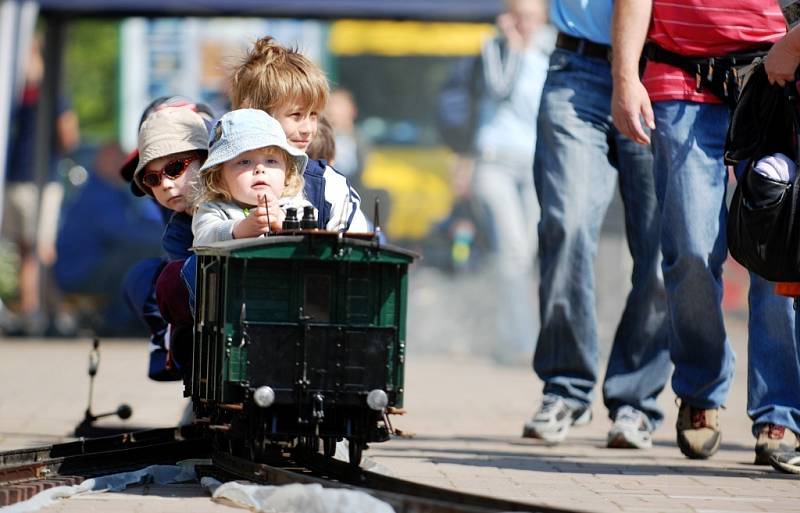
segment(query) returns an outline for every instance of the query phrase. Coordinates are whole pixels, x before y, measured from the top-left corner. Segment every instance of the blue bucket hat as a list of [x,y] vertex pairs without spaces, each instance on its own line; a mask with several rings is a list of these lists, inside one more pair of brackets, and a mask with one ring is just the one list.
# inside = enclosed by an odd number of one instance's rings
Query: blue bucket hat
[[308,159],[307,155],[301,150],[290,145],[287,141],[285,133],[279,122],[262,110],[254,109],[239,109],[227,113],[218,120],[211,132],[210,136],[208,157],[200,170],[202,172],[212,167],[232,159],[245,152],[270,146],[276,146],[284,150],[294,159],[299,174],[304,172]]

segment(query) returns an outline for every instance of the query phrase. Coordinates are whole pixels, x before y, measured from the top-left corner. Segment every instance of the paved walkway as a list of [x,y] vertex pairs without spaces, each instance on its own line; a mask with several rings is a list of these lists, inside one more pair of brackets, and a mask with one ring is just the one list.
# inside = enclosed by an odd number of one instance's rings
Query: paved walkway
[[546,505],[601,512],[711,512],[734,511],[759,512],[800,511],[800,483],[793,477],[777,473],[770,467],[752,466],[754,442],[745,413],[744,362],[740,357],[738,375],[727,409],[720,414],[724,433],[722,449],[709,461],[691,461],[682,456],[674,441],[674,424],[677,411],[672,394],[665,391],[660,401],[668,416],[663,426],[655,432],[654,448],[646,451],[605,449],[605,437],[610,424],[602,404],[594,406],[594,420],[589,426],[573,429],[566,443],[552,447],[520,437],[523,420],[535,409],[541,389],[527,369],[499,368],[481,360],[414,357],[409,360],[408,416],[394,422],[397,427],[416,433],[415,437],[375,446],[366,455],[391,469],[397,477],[423,481],[433,485]]
[[[388,468],[395,476],[443,487],[541,504],[600,512],[800,512],[800,481],[752,463],[754,442],[745,413],[745,356],[742,323],[734,319],[728,323],[738,355],[737,375],[727,408],[721,415],[724,437],[721,451],[709,461],[690,461],[681,455],[674,443],[675,408],[671,392],[662,393],[661,403],[668,415],[664,425],[655,434],[655,448],[645,451],[604,449],[608,421],[602,404],[596,404],[591,425],[573,430],[566,443],[552,448],[520,437],[522,424],[539,402],[541,386],[526,367],[498,367],[479,357],[426,352],[420,347],[411,350],[407,367],[405,417],[394,417],[395,426],[414,436],[374,445],[365,455]],[[90,340],[50,340],[0,339],[0,450],[69,440],[69,434],[82,417],[88,391],[87,365]],[[94,406],[95,412],[113,410],[121,402],[128,402],[135,410],[129,424],[144,427],[158,427],[177,424],[185,404],[178,384],[146,381],[146,343],[142,340],[113,340],[102,343]],[[209,502],[200,488],[185,485],[150,491],[146,498],[136,487],[125,494],[109,494],[69,500],[50,507],[45,511],[234,511],[227,507]]]

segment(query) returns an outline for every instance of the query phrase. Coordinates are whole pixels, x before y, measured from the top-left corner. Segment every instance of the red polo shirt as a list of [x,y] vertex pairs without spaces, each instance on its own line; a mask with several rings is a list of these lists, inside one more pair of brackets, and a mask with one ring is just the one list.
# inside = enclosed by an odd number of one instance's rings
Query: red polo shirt
[[[781,38],[786,32],[785,22],[776,0],[653,0],[653,17],[648,36],[649,40],[672,52],[689,56],[716,57],[774,42]],[[652,101],[685,100],[707,103],[722,103],[719,99],[710,92],[696,92],[695,77],[677,68],[662,63],[648,62],[643,79]]]

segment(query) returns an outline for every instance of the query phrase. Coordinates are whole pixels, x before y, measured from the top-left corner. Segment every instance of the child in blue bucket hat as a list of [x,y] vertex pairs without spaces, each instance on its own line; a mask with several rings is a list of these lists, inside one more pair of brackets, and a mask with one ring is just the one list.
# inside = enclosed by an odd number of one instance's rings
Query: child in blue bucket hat
[[195,246],[220,241],[260,236],[272,230],[279,230],[285,217],[285,210],[291,206],[302,213],[303,207],[312,205],[303,196],[303,174],[308,158],[305,153],[289,144],[280,123],[263,111],[256,109],[238,109],[225,114],[216,124],[211,134],[208,157],[200,170],[197,188],[197,208],[192,225]]

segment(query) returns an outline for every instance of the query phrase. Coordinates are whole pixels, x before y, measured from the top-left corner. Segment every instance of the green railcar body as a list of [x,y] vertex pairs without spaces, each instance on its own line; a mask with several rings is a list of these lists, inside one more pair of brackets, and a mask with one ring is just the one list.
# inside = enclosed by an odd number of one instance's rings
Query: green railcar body
[[[193,365],[191,378],[186,382],[186,395],[207,406],[233,405],[258,412],[258,434],[246,436],[293,436],[295,431],[342,438],[352,436],[365,442],[375,440],[378,435],[352,433],[353,425],[368,426],[372,421],[363,421],[367,392],[377,388],[386,392],[389,407],[402,407],[406,342],[407,283],[408,267],[417,256],[407,250],[378,243],[377,238],[313,231],[220,243],[194,248],[198,259]],[[253,407],[252,392],[265,384],[274,390],[274,406],[264,413]],[[329,414],[323,419],[323,407]]]

